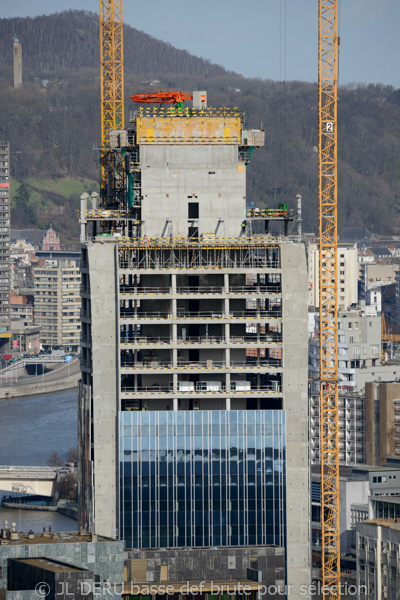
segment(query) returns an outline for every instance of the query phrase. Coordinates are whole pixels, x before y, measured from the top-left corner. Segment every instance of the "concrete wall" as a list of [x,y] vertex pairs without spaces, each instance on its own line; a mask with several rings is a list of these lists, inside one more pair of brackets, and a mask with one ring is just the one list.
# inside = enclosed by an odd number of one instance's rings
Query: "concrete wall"
[[[168,219],[172,220],[172,234],[188,235],[188,228],[192,226],[199,228],[199,234],[214,234],[220,237],[238,237],[241,232],[241,223],[244,219],[246,203],[246,176],[244,163],[238,163],[238,145],[148,146],[140,146],[142,195],[143,199],[142,211],[143,227],[141,232],[149,237],[164,237],[170,234]],[[199,218],[193,221],[188,216],[188,204],[191,202],[199,203]]]
[[352,504],[368,505],[369,487],[369,482],[364,480],[352,481],[344,478],[340,478],[339,494],[340,508],[340,546],[341,554],[353,554],[355,549],[352,549],[351,512],[351,508]]
[[309,585],[311,574],[310,554],[311,550],[310,533],[310,485],[309,462],[309,415],[308,392],[307,275],[305,248],[299,244],[281,244],[282,279],[283,349],[284,370],[283,379],[284,405],[286,412],[286,440],[287,522],[287,583],[294,586],[290,598],[300,598],[300,585]]
[[118,356],[118,334],[119,330],[117,310],[119,306],[117,291],[116,247],[112,244],[97,244],[88,245],[88,259],[90,271],[90,309],[93,316],[91,324],[91,336],[92,342],[91,355],[93,379],[92,389],[93,449],[93,487],[94,507],[93,520],[94,532],[109,537],[117,537],[118,475],[118,454],[117,431],[119,363]]
[[369,367],[365,369],[356,369],[356,375],[357,389],[360,391],[364,390],[368,382],[379,381],[391,383],[395,380],[400,380],[400,365],[396,364],[389,364],[387,365],[380,365],[373,367]]
[[45,383],[35,382],[35,384],[3,388],[0,388],[0,399],[13,398],[42,394],[70,389],[77,387],[80,375],[78,374],[57,381]]

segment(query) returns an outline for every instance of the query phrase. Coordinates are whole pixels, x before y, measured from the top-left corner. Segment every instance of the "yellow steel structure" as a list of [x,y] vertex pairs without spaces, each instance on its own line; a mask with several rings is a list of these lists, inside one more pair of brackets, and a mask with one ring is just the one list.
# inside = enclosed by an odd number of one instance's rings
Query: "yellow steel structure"
[[111,201],[123,199],[124,183],[124,173],[123,164],[116,154],[110,147],[110,138],[109,134],[111,130],[122,129],[124,125],[124,91],[123,68],[123,29],[122,0],[100,0],[100,53],[101,75],[101,193],[103,205],[107,203],[107,195]]
[[320,241],[319,262],[320,340],[320,416],[321,483],[322,583],[330,591],[324,596],[325,600],[334,600],[340,598],[340,547],[339,524],[339,453],[338,430],[338,329],[337,306],[337,62],[338,48],[337,25],[337,0],[319,0],[319,237]]
[[[396,342],[396,343],[400,342],[400,334],[396,332],[395,334],[391,329],[387,330],[386,321],[384,313],[382,311],[381,324],[381,334],[382,356],[382,360],[385,360],[387,347],[389,342],[393,343]],[[393,320],[395,324],[394,327],[398,331],[398,323],[388,316],[389,319]]]

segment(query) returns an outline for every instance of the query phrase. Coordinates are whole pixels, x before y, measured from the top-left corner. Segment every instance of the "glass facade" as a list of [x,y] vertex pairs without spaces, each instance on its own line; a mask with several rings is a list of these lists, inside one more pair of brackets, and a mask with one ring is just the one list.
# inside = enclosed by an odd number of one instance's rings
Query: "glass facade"
[[120,413],[120,530],[128,548],[140,548],[263,545],[270,544],[285,546],[285,412],[278,410],[248,411],[133,411]]

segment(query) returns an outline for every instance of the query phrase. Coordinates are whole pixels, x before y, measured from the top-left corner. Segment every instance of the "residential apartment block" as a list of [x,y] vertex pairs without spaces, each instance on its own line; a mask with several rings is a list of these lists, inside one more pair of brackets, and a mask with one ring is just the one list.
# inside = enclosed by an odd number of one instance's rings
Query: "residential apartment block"
[[41,326],[41,345],[48,348],[56,346],[62,346],[71,350],[79,349],[80,339],[80,269],[75,260],[50,260],[45,265],[33,268],[34,288],[34,324]]
[[[358,303],[358,254],[357,245],[355,242],[351,244],[343,243],[338,243],[338,307],[342,309],[347,309],[352,305]],[[308,305],[314,309],[318,310],[319,306],[319,251],[317,243],[308,243],[307,248],[308,276]]]

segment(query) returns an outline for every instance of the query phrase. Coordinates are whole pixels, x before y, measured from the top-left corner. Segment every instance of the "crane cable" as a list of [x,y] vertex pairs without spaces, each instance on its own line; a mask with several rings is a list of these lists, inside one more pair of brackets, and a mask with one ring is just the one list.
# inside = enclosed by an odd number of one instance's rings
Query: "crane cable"
[[280,153],[283,176],[283,183],[281,193],[286,194],[286,128],[287,130],[286,121],[286,69],[287,65],[286,46],[287,17],[286,0],[280,0],[280,13],[279,18],[280,22],[279,31],[280,36],[279,43],[279,78],[281,91],[280,114]]

